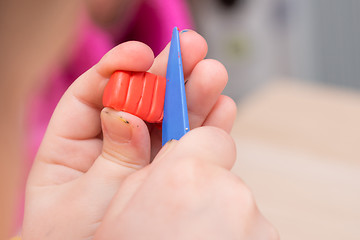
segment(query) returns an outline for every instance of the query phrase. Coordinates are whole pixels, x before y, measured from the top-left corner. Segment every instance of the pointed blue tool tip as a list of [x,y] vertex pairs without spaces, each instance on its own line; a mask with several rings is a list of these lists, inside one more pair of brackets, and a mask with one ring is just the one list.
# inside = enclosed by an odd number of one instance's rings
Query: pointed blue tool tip
[[[169,55],[169,61],[171,58],[171,53],[175,54],[172,56],[175,57],[173,64],[176,64],[177,60],[175,60],[177,57],[181,55],[180,44],[180,40],[179,31],[178,27],[174,27],[171,39],[171,43]],[[181,60],[181,58],[178,59]]]
[[169,53],[167,69],[166,76],[167,81],[166,88],[164,106],[164,114],[162,128],[162,141],[163,145],[167,142],[172,139],[178,140],[189,131],[189,124],[187,108],[185,88],[182,62],[180,44],[179,35],[179,31],[176,26],[173,31]]
[[172,40],[175,39],[177,39],[179,36],[179,31],[178,27],[174,27],[173,29],[172,36]]

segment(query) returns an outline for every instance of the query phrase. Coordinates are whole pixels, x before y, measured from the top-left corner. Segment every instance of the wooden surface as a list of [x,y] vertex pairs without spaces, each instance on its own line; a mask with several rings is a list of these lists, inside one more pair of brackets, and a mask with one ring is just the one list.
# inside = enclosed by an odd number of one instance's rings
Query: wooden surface
[[360,240],[360,92],[354,92],[332,88],[301,84],[289,80],[275,82],[250,96],[239,104],[238,115],[232,134],[237,144],[238,160],[233,170],[247,183],[254,193],[259,207],[267,218],[276,226],[283,240],[318,240],[323,239],[330,240],[334,239]]

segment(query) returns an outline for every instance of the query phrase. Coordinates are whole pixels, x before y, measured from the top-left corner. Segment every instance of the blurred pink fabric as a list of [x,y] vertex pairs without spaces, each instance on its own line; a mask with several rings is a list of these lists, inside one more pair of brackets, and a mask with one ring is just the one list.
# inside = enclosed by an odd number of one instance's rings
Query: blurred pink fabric
[[[186,1],[182,0],[145,0],[142,4],[133,18],[129,26],[125,35],[116,36],[114,33],[111,34],[98,27],[85,14],[79,25],[78,34],[78,39],[74,39],[75,45],[70,57],[64,65],[60,66],[55,66],[53,71],[47,79],[45,88],[36,96],[30,102],[28,110],[28,133],[27,146],[28,156],[25,163],[24,176],[27,177],[29,171],[47,127],[47,125],[56,106],[61,97],[70,84],[79,76],[99,61],[104,54],[119,43],[129,40],[137,40],[147,44],[153,49],[155,56],[163,49],[170,40],[173,27],[177,26],[180,29],[192,28],[193,24]],[[20,205],[16,227],[18,229],[22,221],[23,216],[24,196],[24,185],[21,190]]]

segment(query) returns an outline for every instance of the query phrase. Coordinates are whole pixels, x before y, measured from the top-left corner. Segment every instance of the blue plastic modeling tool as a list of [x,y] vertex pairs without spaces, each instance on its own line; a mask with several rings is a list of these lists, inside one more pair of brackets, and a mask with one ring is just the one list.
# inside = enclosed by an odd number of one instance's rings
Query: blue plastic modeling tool
[[189,131],[189,124],[184,79],[179,36],[179,31],[176,26],[173,30],[168,60],[166,77],[167,81],[166,86],[164,106],[164,114],[162,126],[162,145],[165,145],[168,141],[173,139],[178,140]]

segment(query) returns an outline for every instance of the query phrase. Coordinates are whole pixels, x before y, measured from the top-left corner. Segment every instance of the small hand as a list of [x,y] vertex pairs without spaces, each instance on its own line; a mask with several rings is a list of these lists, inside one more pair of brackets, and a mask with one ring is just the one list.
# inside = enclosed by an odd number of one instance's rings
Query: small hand
[[[24,239],[88,239],[93,237],[97,228],[101,223],[110,203],[126,179],[150,163],[152,147],[154,155],[160,149],[161,135],[159,130],[149,125],[150,133],[146,124],[140,119],[132,115],[107,109],[102,110],[102,93],[111,74],[117,70],[146,71],[165,76],[168,47],[154,60],[153,53],[146,45],[136,42],[127,42],[116,47],[103,57],[100,62],[77,79],[64,94],[53,115],[33,166],[27,185],[25,213],[23,228]],[[185,79],[189,79],[186,85],[190,125],[192,129],[201,126],[215,126],[230,132],[235,116],[236,109],[234,103],[230,98],[220,95],[227,81],[226,69],[216,60],[204,60],[207,49],[206,41],[194,31],[181,34],[181,44]]]
[[232,139],[226,132],[214,127],[201,127],[190,132],[178,141],[174,140],[166,144],[151,164],[128,177],[123,183],[112,201],[96,234],[94,239],[127,239],[136,240],[147,239],[165,240],[170,239],[189,240],[196,239],[217,240],[224,239],[269,240],[279,239],[277,232],[260,213],[250,191],[239,178],[230,172],[236,157],[235,146]]

